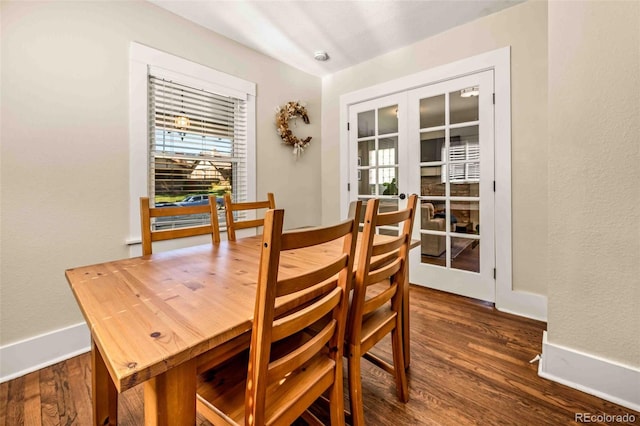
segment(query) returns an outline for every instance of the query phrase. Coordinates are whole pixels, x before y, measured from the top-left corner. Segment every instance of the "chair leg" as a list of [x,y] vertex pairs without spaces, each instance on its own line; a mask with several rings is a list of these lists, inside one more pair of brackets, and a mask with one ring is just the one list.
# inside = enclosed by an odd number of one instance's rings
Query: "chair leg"
[[393,360],[395,376],[397,396],[401,402],[405,403],[409,400],[408,386],[406,376],[404,360],[403,342],[401,328],[401,321],[396,321],[396,327],[391,331]]
[[344,392],[342,384],[343,382],[343,371],[342,356],[340,355],[340,359],[336,364],[334,383],[329,389],[328,395],[329,395],[329,405],[331,425],[334,426],[344,426],[345,422],[344,403]]
[[360,353],[352,350],[350,350],[348,362],[349,395],[352,420],[352,426],[365,426],[364,416],[362,392],[360,361],[361,357]]

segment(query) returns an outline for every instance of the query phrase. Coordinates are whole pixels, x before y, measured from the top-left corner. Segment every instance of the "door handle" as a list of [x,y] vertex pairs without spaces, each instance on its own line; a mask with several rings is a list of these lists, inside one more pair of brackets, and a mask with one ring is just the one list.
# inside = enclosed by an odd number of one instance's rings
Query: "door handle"
[[400,193],[399,196],[400,199],[403,200],[407,197],[406,196],[404,193]]

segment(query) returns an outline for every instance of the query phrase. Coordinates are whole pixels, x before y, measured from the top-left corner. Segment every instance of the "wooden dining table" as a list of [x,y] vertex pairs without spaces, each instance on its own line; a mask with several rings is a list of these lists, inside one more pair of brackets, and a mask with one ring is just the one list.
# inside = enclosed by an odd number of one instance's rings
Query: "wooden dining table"
[[[261,235],[215,244],[207,244],[70,269],[64,272],[90,330],[92,349],[92,400],[95,425],[117,425],[117,394],[144,382],[145,425],[181,425],[196,424],[196,380],[199,367],[208,363],[215,364],[218,357],[227,356],[225,348],[240,345],[248,345],[252,325],[261,242]],[[337,241],[318,248],[282,253],[280,273],[283,278],[322,262],[326,257],[341,252],[341,242]],[[403,321],[406,365],[409,361],[409,282],[404,287]]]

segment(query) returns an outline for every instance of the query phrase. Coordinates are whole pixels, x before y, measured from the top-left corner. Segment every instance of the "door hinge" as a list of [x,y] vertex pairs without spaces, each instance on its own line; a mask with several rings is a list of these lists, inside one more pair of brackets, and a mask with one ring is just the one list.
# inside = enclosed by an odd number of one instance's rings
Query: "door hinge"
[[347,190],[350,191],[350,183],[348,183],[347,186]]
[[493,93],[492,100],[492,101],[495,106],[495,93]]
[[347,130],[350,131],[350,124],[348,121],[347,126]]
[[493,192],[496,192],[496,182],[494,179],[493,184]]
[[496,268],[493,268],[493,278],[495,281],[496,277]]

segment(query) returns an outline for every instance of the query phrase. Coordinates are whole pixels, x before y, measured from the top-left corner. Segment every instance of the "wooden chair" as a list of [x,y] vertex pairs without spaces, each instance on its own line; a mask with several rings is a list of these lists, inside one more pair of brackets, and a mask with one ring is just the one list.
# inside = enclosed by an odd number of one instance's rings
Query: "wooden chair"
[[[220,235],[217,210],[215,199],[213,196],[209,198],[209,205],[190,206],[150,207],[149,197],[140,197],[140,210],[142,237],[142,250],[144,256],[152,253],[152,243],[158,241],[189,237],[193,236],[211,234],[213,244],[220,242]],[[151,218],[177,216],[197,215],[210,214],[210,223],[203,225],[171,229],[157,230],[152,230],[151,223]]]
[[264,222],[264,218],[256,219],[252,220],[236,221],[233,213],[237,211],[255,210],[262,209],[275,209],[275,199],[273,193],[267,193],[267,201],[243,202],[234,203],[231,198],[231,194],[226,193],[224,199],[226,213],[227,235],[228,240],[235,241],[236,237],[235,231],[239,229],[243,229],[263,226]]
[[[417,201],[417,195],[410,195],[406,210],[378,214],[379,199],[369,200],[366,210],[357,268],[348,320],[345,352],[348,359],[348,380],[353,426],[365,425],[363,406],[360,361],[363,356],[379,367],[395,376],[397,395],[400,401],[407,402],[409,397],[405,371],[402,332],[402,308],[403,286],[408,273],[407,261]],[[393,365],[368,352],[372,347],[391,332]],[[398,224],[400,234],[396,237],[390,237],[383,242],[373,243],[377,227]]]
[[[289,425],[300,416],[313,423],[319,421],[306,409],[327,391],[332,425],[344,425],[343,378],[342,358],[348,305],[348,293],[351,282],[358,229],[356,220],[351,219],[333,226],[282,233],[284,210],[268,210],[265,217],[262,249],[250,350],[199,377],[197,403],[199,412],[215,425]],[[296,267],[294,256],[288,256],[279,269],[282,254],[295,249],[296,256],[303,256],[306,250],[323,250],[319,245],[343,237],[343,250],[331,262],[310,270]]]

